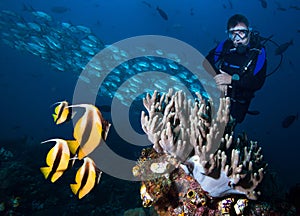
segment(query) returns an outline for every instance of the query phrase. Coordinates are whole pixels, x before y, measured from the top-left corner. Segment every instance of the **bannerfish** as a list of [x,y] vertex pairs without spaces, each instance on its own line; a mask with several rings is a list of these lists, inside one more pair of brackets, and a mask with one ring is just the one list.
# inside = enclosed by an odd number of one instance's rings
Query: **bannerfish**
[[55,146],[51,149],[50,150],[47,155],[46,160],[47,167],[41,167],[40,169],[41,171],[44,175],[45,179],[50,179],[53,184],[57,179],[61,177],[64,172],[69,168],[71,162],[72,164],[73,162],[70,158],[70,151],[68,145],[66,141],[62,139],[51,139],[43,142],[42,143],[52,142],[56,142]]
[[109,129],[111,124],[103,118],[101,113],[98,108],[93,105],[87,104],[80,104],[78,105],[72,105],[67,107],[77,107],[86,109],[83,115],[78,121],[75,125],[73,135],[76,141],[68,141],[71,153],[77,153],[77,158],[80,160],[91,153],[96,147],[100,145],[101,139],[106,140]]
[[71,120],[74,115],[72,113],[72,109],[68,107],[68,102],[66,101],[62,101],[54,104],[54,105],[59,104],[55,107],[54,112],[52,115],[53,118],[55,123],[58,124],[64,123],[65,122]]
[[157,6],[156,10],[157,10],[160,15],[164,20],[168,20],[168,16],[167,13]]
[[295,115],[290,115],[285,118],[282,122],[282,126],[283,128],[287,128],[290,127],[291,124],[296,120],[298,120],[298,113]]
[[76,184],[70,184],[71,189],[74,194],[80,199],[89,193],[99,182],[101,177],[102,171],[99,170],[92,159],[88,157],[87,156],[84,160],[83,164],[79,169],[76,174],[75,180]]
[[280,55],[287,50],[290,45],[293,45],[293,40],[289,40],[291,41],[281,44],[275,51],[275,55]]

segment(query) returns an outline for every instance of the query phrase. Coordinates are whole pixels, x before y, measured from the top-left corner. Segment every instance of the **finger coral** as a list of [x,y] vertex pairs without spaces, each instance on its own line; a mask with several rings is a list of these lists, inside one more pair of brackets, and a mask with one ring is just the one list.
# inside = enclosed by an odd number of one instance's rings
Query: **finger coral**
[[[266,166],[263,158],[261,149],[256,142],[249,141],[245,134],[234,139],[232,129],[226,128],[229,118],[229,112],[230,102],[229,98],[221,98],[219,108],[214,116],[212,102],[204,100],[199,93],[194,101],[188,100],[185,94],[180,91],[174,93],[171,89],[166,95],[154,92],[152,96],[148,94],[143,101],[148,113],[142,112],[141,119],[142,127],[148,138],[154,144],[152,149],[144,150],[143,154],[134,169],[134,175],[141,178],[144,195],[140,195],[144,202],[153,205],[159,209],[159,203],[165,203],[166,197],[176,197],[176,204],[168,203],[175,212],[176,205],[180,206],[182,213],[191,211],[183,208],[193,209],[184,205],[186,198],[190,197],[189,205],[195,206],[193,212],[200,211],[199,206],[205,207],[208,200],[217,199],[233,195],[243,196],[248,199],[256,200],[259,194],[256,190],[258,184],[262,181]],[[174,185],[180,186],[175,189]]]

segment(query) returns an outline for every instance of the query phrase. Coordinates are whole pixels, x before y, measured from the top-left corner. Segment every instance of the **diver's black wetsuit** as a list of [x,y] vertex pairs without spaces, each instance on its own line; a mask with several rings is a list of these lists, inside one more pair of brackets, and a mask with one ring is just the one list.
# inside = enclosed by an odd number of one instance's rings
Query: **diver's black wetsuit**
[[[255,91],[259,90],[263,85],[265,81],[266,73],[266,69],[267,63],[265,57],[259,64],[261,65],[256,65],[258,57],[258,51],[250,51],[251,45],[245,53],[240,54],[235,50],[230,50],[234,48],[233,44],[231,40],[226,40],[223,45],[222,53],[216,51],[217,47],[210,51],[206,58],[213,67],[216,74],[220,74],[219,69],[231,75],[235,74],[239,74],[239,80],[232,80],[232,84],[228,86],[227,94],[231,99],[231,116],[236,119],[236,123],[241,123],[244,119],[249,107],[251,100],[254,96]],[[243,71],[242,68],[249,62],[250,56],[252,52],[256,52],[254,55],[253,61],[250,65],[247,70]],[[207,62],[203,65],[207,70]]]

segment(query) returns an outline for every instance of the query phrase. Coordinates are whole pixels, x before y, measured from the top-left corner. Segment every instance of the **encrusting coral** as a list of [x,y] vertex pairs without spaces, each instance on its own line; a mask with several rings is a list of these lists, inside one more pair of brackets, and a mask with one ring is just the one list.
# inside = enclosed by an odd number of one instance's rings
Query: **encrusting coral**
[[[226,128],[229,120],[229,110],[230,102],[229,98],[221,98],[219,108],[215,117],[213,114],[212,102],[204,99],[198,93],[195,101],[187,100],[186,95],[180,91],[174,93],[171,89],[167,94],[160,94],[156,92],[151,96],[147,95],[143,102],[148,114],[143,112],[141,118],[142,127],[149,139],[153,144],[153,148],[144,150],[137,164],[133,169],[133,174],[142,180],[141,195],[144,206],[152,205],[160,211],[167,211],[169,215],[182,213],[193,215],[198,211],[206,211],[207,203],[213,203],[214,199],[218,199],[231,196],[238,196],[249,199],[256,200],[259,194],[256,190],[258,184],[262,181],[266,166],[261,151],[256,142],[249,141],[245,134],[234,139],[232,129]],[[230,200],[230,204],[244,203],[239,198],[234,201]],[[225,206],[219,203],[219,212],[224,212]],[[176,201],[171,202],[170,197]],[[167,206],[165,200],[169,200]],[[168,207],[162,207],[161,203]]]

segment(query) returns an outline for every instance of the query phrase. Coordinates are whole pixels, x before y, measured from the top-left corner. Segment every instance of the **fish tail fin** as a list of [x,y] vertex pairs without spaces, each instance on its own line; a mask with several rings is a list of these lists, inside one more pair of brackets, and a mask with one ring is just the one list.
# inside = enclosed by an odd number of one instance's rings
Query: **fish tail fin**
[[40,170],[43,174],[45,178],[46,179],[47,179],[51,171],[51,167],[41,167]]
[[67,142],[69,149],[71,153],[71,154],[75,155],[80,145],[77,140],[67,140]]
[[55,124],[57,121],[58,115],[53,113],[52,116],[54,120]]

